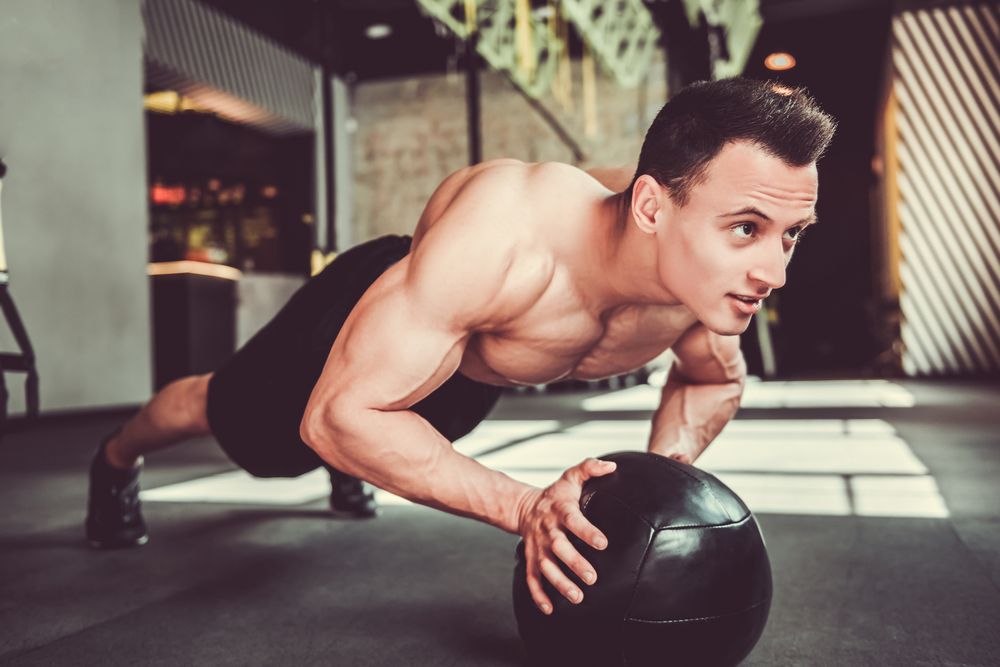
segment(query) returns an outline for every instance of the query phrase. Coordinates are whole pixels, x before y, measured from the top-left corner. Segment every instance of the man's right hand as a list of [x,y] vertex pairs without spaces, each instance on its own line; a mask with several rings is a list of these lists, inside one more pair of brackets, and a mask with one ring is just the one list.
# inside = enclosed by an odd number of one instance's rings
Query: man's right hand
[[585,518],[580,509],[580,500],[584,483],[591,478],[605,475],[615,471],[616,463],[590,458],[566,471],[555,483],[543,490],[535,489],[523,498],[519,510],[519,533],[524,541],[527,572],[527,584],[534,602],[544,614],[552,613],[552,604],[542,587],[542,575],[571,602],[580,603],[584,594],[561,570],[556,559],[561,560],[582,580],[590,585],[596,582],[597,575],[590,563],[584,559],[567,538],[567,529],[595,549],[602,550],[607,546],[607,538]]

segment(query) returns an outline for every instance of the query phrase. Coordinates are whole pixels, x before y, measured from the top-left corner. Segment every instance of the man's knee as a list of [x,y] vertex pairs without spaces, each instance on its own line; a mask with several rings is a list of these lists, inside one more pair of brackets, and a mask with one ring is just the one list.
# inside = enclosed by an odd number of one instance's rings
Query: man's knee
[[208,420],[207,412],[208,396],[208,388],[213,374],[210,373],[199,376],[192,377],[191,398],[192,420],[203,433],[210,433],[211,429]]
[[191,376],[175,380],[164,388],[161,393],[169,395],[170,401],[170,409],[178,416],[182,415],[188,429],[194,434],[207,434],[211,432],[207,416],[208,389],[212,373],[203,375]]

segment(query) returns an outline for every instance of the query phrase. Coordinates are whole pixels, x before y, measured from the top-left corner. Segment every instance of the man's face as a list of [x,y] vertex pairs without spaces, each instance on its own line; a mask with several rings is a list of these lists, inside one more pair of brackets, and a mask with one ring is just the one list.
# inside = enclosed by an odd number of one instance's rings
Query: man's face
[[792,167],[749,144],[741,142],[727,145],[709,165],[707,179],[690,190],[687,204],[680,209],[667,200],[658,212],[656,228],[660,275],[667,289],[695,314],[711,331],[724,335],[741,334],[760,307],[760,300],[784,284],[786,267],[803,228],[814,221],[818,187],[816,166]]

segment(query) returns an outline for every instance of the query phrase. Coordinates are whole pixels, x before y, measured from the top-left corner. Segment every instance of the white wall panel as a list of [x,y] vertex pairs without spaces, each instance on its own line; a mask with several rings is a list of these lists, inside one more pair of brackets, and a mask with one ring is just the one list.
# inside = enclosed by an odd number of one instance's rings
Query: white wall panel
[[893,19],[893,91],[897,104],[897,145],[901,265],[904,356],[904,370],[915,375],[991,374],[1000,371],[1000,156],[1000,4],[978,3],[898,13]]
[[[0,4],[0,155],[10,168],[3,184],[3,224],[10,271],[10,288],[37,353],[42,412],[139,403],[149,397],[151,389],[150,337],[145,150],[142,89],[142,24],[139,0],[90,0],[84,3],[59,0],[3,0]],[[22,374],[9,373],[12,413],[23,412]],[[6,328],[0,324],[0,347],[14,349]]]

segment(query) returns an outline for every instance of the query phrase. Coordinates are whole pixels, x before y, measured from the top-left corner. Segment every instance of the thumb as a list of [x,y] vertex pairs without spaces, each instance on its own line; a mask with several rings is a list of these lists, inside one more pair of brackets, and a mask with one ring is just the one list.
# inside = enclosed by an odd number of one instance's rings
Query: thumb
[[580,485],[588,479],[603,476],[612,472],[617,468],[616,463],[611,461],[605,461],[594,458],[589,458],[567,471],[570,480]]

